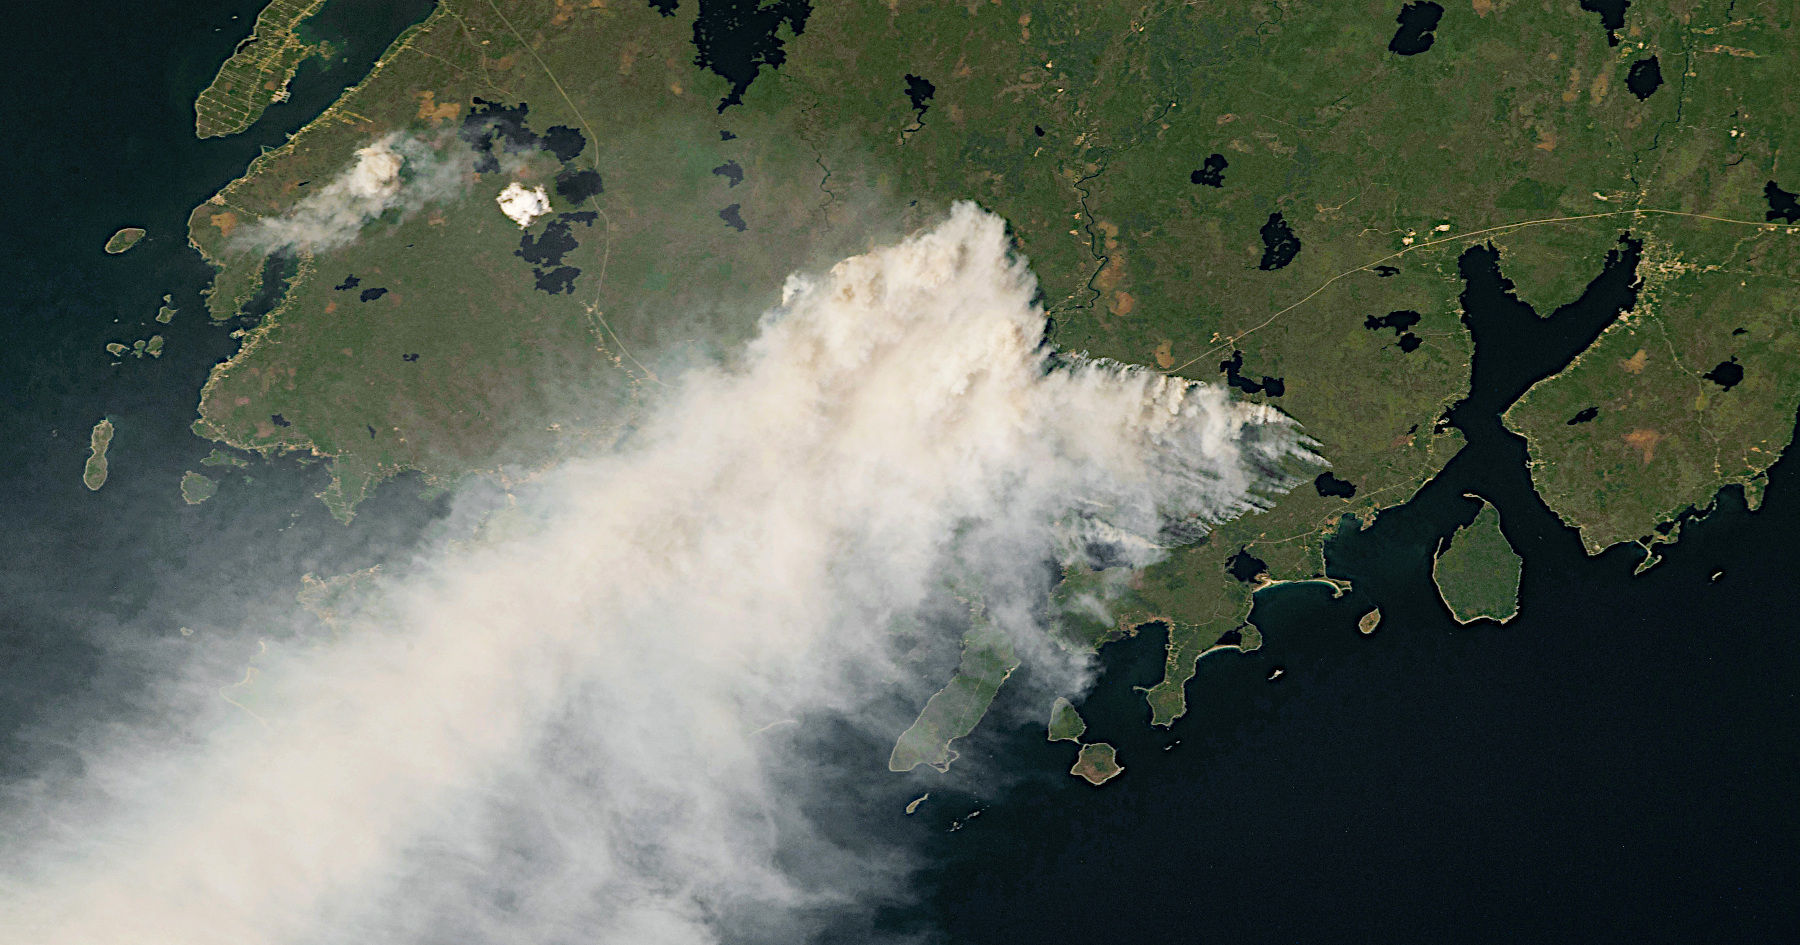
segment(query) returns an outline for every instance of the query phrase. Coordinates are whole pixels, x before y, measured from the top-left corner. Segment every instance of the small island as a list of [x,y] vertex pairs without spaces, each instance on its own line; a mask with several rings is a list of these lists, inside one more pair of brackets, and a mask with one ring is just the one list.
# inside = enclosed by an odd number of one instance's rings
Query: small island
[[949,684],[930,698],[915,721],[897,740],[889,760],[889,769],[900,774],[924,764],[945,772],[958,755],[949,745],[955,740],[969,735],[987,711],[999,689],[1019,663],[1010,640],[1003,631],[977,617],[977,623],[964,637],[960,663]]
[[217,491],[218,486],[215,480],[190,470],[185,473],[180,483],[181,494],[185,502],[190,505],[197,505],[212,497]]
[[1470,524],[1456,530],[1434,559],[1432,575],[1441,596],[1459,624],[1467,624],[1484,617],[1504,624],[1517,614],[1522,561],[1503,534],[1497,509],[1482,498],[1482,507]]
[[106,253],[115,255],[124,253],[134,247],[146,234],[146,229],[134,227],[127,227],[119,230],[110,237],[104,247]]
[[1094,786],[1100,786],[1120,774],[1125,769],[1117,763],[1115,749],[1109,744],[1101,742],[1084,745],[1076,762],[1070,770],[1071,774],[1084,779]]
[[115,429],[109,420],[103,419],[92,428],[90,439],[90,456],[87,460],[83,476],[83,482],[90,491],[97,491],[105,484],[108,474],[107,452]]
[[1359,632],[1365,636],[1373,634],[1379,626],[1381,619],[1381,612],[1379,608],[1375,608],[1360,618],[1358,624]]
[[1070,741],[1079,743],[1080,736],[1086,731],[1086,724],[1072,704],[1065,698],[1059,697],[1054,701],[1048,726],[1048,741]]

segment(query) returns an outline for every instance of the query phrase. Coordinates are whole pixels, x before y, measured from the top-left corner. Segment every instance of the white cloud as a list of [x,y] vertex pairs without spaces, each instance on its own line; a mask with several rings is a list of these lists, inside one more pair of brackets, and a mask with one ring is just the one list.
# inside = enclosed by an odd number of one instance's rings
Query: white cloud
[[533,221],[551,212],[550,203],[545,188],[541,185],[531,190],[526,190],[518,181],[513,181],[495,198],[502,212],[522,229],[529,227]]
[[280,216],[263,218],[238,230],[232,240],[236,246],[266,253],[285,250],[322,251],[353,243],[368,224],[392,209],[404,216],[430,203],[456,196],[464,183],[461,165],[446,159],[430,144],[394,131],[355,152],[355,162],[325,186],[303,198]]
[[232,705],[214,694],[243,675],[199,670],[167,699],[181,739],[99,732],[82,779],[0,819],[12,851],[0,869],[0,929],[6,942],[44,945],[485,942],[703,943],[748,929],[787,943],[808,938],[807,918],[898,886],[897,858],[848,849],[808,822],[777,722],[833,712],[884,744],[866,763],[872,778],[905,721],[870,704],[894,675],[891,630],[900,619],[942,610],[948,583],[973,591],[1038,672],[1078,686],[1084,662],[1046,642],[1035,606],[1046,590],[1043,560],[1097,536],[1152,555],[1159,536],[1244,513],[1290,482],[1274,470],[1305,447],[1278,411],[1231,401],[1222,390],[1115,364],[1058,357],[1040,345],[1045,322],[1026,263],[1010,254],[1003,221],[964,203],[938,228],[810,278],[795,276],[738,368],[693,370],[623,448],[562,467],[520,502],[515,537],[437,553],[326,646],[272,646]]

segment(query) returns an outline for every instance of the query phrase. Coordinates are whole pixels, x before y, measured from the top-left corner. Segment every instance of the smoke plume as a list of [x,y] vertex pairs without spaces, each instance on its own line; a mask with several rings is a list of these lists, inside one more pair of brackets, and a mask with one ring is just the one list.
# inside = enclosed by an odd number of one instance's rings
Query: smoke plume
[[[848,845],[810,819],[782,722],[832,716],[889,745],[909,720],[877,708],[874,698],[907,672],[892,643],[897,625],[941,627],[950,647],[966,627],[932,617],[972,603],[1040,674],[1080,686],[1085,660],[1045,636],[1046,559],[1073,559],[1096,541],[1137,564],[1263,503],[1293,482],[1282,469],[1308,457],[1304,438],[1277,410],[1230,400],[1220,388],[1051,351],[1028,265],[1011,252],[1003,220],[963,203],[939,227],[811,278],[795,276],[737,366],[693,370],[622,446],[553,471],[484,540],[429,552],[330,639],[271,644],[251,677],[200,660],[164,693],[163,725],[94,731],[79,781],[47,785],[0,820],[9,856],[0,869],[0,941],[38,945],[341,943],[700,943],[729,940],[804,941],[824,916],[903,886],[904,859]],[[377,154],[340,184],[346,207],[393,201]],[[857,762],[884,778],[885,749]]]
[[404,217],[428,204],[455,196],[463,184],[462,168],[430,144],[394,131],[355,152],[355,162],[327,185],[300,200],[281,216],[264,218],[239,230],[232,240],[240,247],[268,253],[282,251],[322,252],[353,242],[366,225],[392,210]]

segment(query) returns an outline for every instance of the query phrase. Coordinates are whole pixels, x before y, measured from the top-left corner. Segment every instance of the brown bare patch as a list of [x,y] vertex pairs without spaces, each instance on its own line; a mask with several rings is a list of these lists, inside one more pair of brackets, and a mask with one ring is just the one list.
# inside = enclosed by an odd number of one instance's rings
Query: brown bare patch
[[1656,430],[1645,428],[1639,428],[1624,434],[1622,438],[1627,445],[1642,452],[1644,464],[1648,465],[1654,457],[1656,446],[1665,437]]
[[1126,291],[1119,291],[1114,294],[1109,304],[1109,310],[1114,314],[1120,316],[1127,316],[1135,309],[1136,301],[1135,297]]
[[1095,225],[1103,237],[1103,250],[1107,257],[1107,261],[1095,279],[1095,286],[1103,291],[1110,291],[1118,285],[1124,274],[1125,264],[1117,239],[1119,229],[1117,225],[1109,222],[1096,220]]
[[1485,18],[1494,8],[1493,0],[1472,0],[1473,9],[1477,16]]
[[1390,442],[1390,448],[1397,449],[1411,447],[1414,443],[1414,435],[1408,434],[1398,434]]
[[1555,149],[1557,142],[1555,134],[1547,129],[1539,128],[1539,141],[1534,147],[1539,150],[1552,151]]
[[1123,772],[1123,766],[1117,764],[1115,751],[1112,746],[1106,743],[1094,743],[1082,746],[1076,763],[1070,770],[1071,774],[1082,778],[1097,787]]
[[1562,95],[1562,100],[1567,103],[1574,103],[1578,98],[1582,75],[1582,71],[1578,66],[1571,69],[1569,80],[1569,87]]
[[338,303],[334,301],[328,303],[324,310],[326,314],[330,314],[336,311],[338,307]]
[[1619,363],[1622,369],[1628,373],[1636,375],[1643,372],[1647,364],[1647,351],[1640,348],[1633,356],[1627,359],[1621,359]]
[[1602,70],[1595,77],[1590,89],[1591,102],[1597,104],[1603,99],[1609,89],[1611,75],[1610,71]]
[[432,122],[434,124],[441,124],[449,120],[455,120],[461,113],[461,104],[453,101],[441,104],[435,103],[435,93],[429,89],[415,94],[420,103],[417,115],[418,119]]
[[209,215],[209,222],[220,231],[222,236],[229,236],[239,221],[237,216],[230,212]]
[[1165,370],[1173,367],[1174,363],[1172,352],[1172,341],[1164,340],[1155,348],[1154,355],[1155,361],[1158,367]]

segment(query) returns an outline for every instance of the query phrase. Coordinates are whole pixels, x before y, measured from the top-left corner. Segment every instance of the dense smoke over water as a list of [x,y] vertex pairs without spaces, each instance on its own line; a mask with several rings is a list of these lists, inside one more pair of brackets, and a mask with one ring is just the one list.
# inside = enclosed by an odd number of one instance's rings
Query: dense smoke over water
[[[959,596],[977,601],[1042,676],[1078,687],[1085,661],[1050,642],[1041,628],[1046,559],[1072,557],[1097,540],[1141,564],[1172,540],[1194,540],[1208,524],[1252,510],[1291,483],[1282,466],[1307,455],[1303,438],[1276,410],[1232,401],[1218,388],[1050,352],[1027,263],[1011,254],[1003,220],[963,203],[938,228],[810,278],[793,277],[738,368],[692,371],[623,448],[557,469],[487,540],[434,552],[328,643],[269,646],[251,685],[218,695],[245,671],[199,665],[165,696],[174,732],[95,731],[80,782],[49,785],[0,821],[10,855],[0,869],[0,941],[49,945],[333,943],[686,943],[752,936],[793,943],[808,937],[808,919],[899,886],[898,859],[839,846],[807,820],[775,723],[821,714],[848,721],[889,745],[908,720],[872,709],[873,694],[897,678],[892,629]],[[865,760],[872,777],[887,776],[879,753]]]
[[281,216],[264,218],[243,229],[232,239],[236,245],[264,252],[297,251],[315,252],[336,248],[355,241],[365,225],[392,209],[406,215],[428,204],[458,195],[463,185],[463,167],[430,144],[397,132],[385,135],[355,152],[355,162],[335,179],[299,201]]

